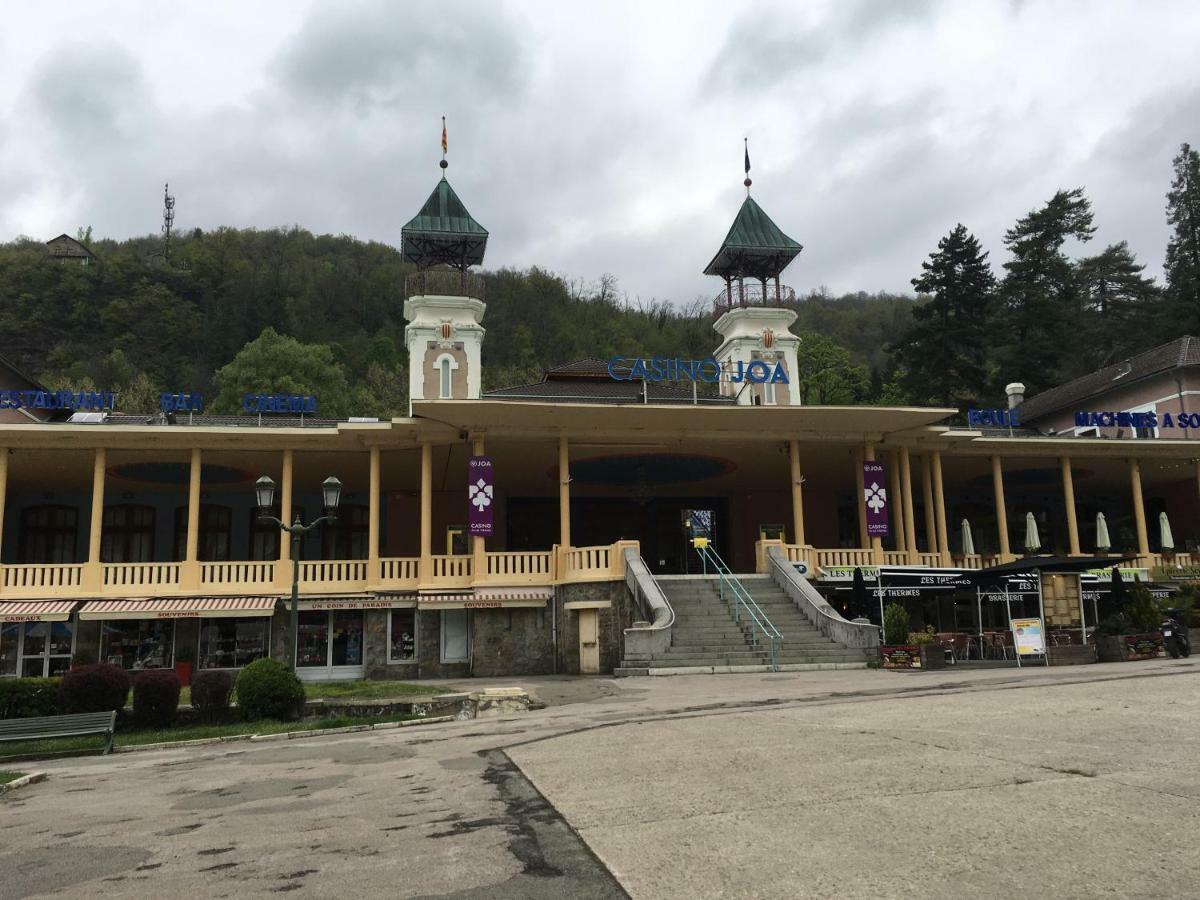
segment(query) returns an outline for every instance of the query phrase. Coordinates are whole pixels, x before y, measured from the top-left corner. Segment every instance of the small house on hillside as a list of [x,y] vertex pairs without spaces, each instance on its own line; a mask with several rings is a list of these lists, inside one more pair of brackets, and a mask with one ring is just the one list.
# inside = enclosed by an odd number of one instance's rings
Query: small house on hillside
[[89,266],[96,262],[97,258],[91,250],[79,241],[64,233],[46,243],[48,257],[62,263]]

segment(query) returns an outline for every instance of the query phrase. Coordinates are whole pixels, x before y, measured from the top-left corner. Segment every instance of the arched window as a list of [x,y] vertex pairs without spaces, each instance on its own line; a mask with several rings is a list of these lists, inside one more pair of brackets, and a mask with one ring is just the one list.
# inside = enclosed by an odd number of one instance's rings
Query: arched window
[[442,399],[451,399],[453,395],[453,375],[459,366],[457,361],[448,353],[443,353],[434,361],[434,369],[437,374],[439,384],[438,397]]

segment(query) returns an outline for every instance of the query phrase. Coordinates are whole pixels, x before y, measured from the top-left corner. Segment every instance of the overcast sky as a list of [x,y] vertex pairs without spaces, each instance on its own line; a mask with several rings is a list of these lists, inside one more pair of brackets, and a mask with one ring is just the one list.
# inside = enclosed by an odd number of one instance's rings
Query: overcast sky
[[399,244],[401,230],[439,178],[440,115],[449,118],[450,180],[474,216],[491,232],[486,267],[541,265],[578,280],[612,273],[632,298],[684,300],[715,293],[720,284],[701,275],[742,200],[742,137],[749,136],[755,199],[805,250],[784,276],[798,290],[907,290],[923,258],[958,220],[977,233],[999,266],[1004,228],[1062,187],[1086,186],[1100,228],[1090,248],[1126,238],[1151,273],[1160,274],[1165,241],[1164,204],[1172,158],[1182,140],[1200,145],[1200,2],[917,2],[667,3],[239,2],[223,3],[25,3],[6,5],[0,37],[0,240],[26,234],[43,239],[90,224],[97,236],[120,238],[159,230],[163,181],[177,197],[177,228],[288,225]]

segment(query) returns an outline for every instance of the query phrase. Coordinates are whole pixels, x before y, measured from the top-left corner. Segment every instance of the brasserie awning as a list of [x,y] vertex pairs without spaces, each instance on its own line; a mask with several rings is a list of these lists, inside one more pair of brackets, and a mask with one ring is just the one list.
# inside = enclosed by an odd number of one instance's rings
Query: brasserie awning
[[114,620],[267,616],[273,613],[278,595],[255,595],[257,596],[163,598],[120,600],[96,600],[87,602],[78,615],[81,620]]
[[67,621],[78,601],[70,600],[38,600],[36,601],[0,601],[0,622],[55,621]]

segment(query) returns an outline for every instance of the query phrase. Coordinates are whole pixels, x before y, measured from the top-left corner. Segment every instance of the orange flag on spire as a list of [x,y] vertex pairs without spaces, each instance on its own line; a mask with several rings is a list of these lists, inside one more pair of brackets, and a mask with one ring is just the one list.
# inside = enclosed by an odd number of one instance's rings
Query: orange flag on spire
[[445,117],[443,115],[443,127],[441,139],[441,146],[444,155],[448,150],[448,146],[447,133],[445,121]]

